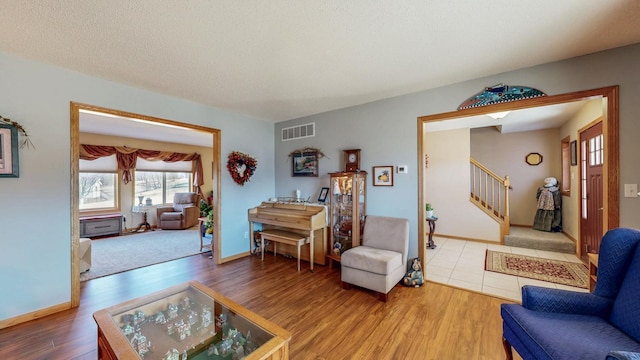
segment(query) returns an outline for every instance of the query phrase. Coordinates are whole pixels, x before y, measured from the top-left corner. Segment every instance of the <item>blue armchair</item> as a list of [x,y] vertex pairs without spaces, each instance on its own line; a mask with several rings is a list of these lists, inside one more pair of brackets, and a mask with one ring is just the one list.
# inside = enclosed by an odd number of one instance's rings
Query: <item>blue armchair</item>
[[640,230],[625,228],[617,228],[607,232],[601,242],[596,286],[592,294],[532,286],[522,286],[522,304],[501,304],[501,313],[503,321],[503,343],[507,359],[512,360],[512,348],[516,350],[523,359],[608,359],[640,359],[640,245]]

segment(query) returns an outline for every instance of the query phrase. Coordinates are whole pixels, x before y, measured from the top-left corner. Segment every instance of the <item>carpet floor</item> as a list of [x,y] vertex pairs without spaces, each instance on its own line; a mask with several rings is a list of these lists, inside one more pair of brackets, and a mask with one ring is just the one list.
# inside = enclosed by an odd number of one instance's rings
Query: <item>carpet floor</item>
[[504,237],[504,245],[531,249],[574,254],[576,251],[576,246],[574,242],[561,232],[548,232],[535,230],[531,228],[525,227],[512,226],[510,229],[510,234]]
[[[80,274],[80,281],[84,281],[130,270],[150,265],[164,262],[201,253],[198,230],[193,230],[158,230],[115,237],[97,239],[92,241],[92,262],[90,270]],[[210,237],[205,242],[210,241]]]
[[584,264],[557,260],[553,260],[488,250],[486,251],[485,270],[495,272],[516,276],[540,280],[560,284],[582,288],[588,288],[588,269]]

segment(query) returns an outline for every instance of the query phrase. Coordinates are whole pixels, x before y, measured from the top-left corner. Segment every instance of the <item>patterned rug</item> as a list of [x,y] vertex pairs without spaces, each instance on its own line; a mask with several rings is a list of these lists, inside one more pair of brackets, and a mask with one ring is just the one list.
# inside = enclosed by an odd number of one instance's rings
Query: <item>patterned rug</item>
[[584,264],[564,261],[546,259],[515,254],[486,250],[485,270],[500,273],[539,280],[581,288],[588,288],[588,269]]

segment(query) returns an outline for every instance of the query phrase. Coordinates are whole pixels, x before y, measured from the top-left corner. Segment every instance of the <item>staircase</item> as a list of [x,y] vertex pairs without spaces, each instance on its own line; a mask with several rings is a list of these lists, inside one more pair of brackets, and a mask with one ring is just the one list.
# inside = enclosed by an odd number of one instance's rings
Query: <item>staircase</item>
[[510,184],[508,176],[501,178],[474,159],[470,157],[470,170],[471,180],[470,201],[481,209],[501,225],[501,235],[504,245],[532,249],[575,254],[575,243],[562,233],[556,233],[540,231],[525,227],[510,227],[509,218],[509,194]]
[[470,201],[486,213],[497,222],[500,224],[501,234],[501,238],[510,233],[509,210],[509,195],[508,191],[510,186],[508,175],[503,179],[472,158],[470,158],[470,182],[471,186],[470,193]]

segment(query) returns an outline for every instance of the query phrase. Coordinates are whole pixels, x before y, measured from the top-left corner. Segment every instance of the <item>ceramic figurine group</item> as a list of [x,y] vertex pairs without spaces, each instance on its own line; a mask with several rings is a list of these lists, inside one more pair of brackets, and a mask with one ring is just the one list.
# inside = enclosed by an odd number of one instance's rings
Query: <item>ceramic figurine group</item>
[[[142,332],[144,324],[148,324],[152,326],[164,325],[166,330],[167,335],[171,336],[181,342],[191,336],[194,330],[203,335],[213,323],[212,314],[212,310],[209,306],[205,305],[200,306],[200,313],[195,309],[199,307],[188,297],[184,297],[178,305],[171,303],[167,304],[166,310],[160,311],[156,314],[148,317],[143,311],[137,310],[132,314],[125,314],[120,317],[120,326],[122,333],[126,336],[134,350],[142,357],[153,350],[151,342]],[[181,353],[176,349],[171,349],[164,355],[163,360],[186,360],[188,356],[187,348]],[[208,335],[215,336],[215,332],[212,328]],[[196,348],[193,345],[186,346]]]
[[223,334],[222,341],[216,344],[212,344],[207,348],[207,356],[221,356],[225,357],[232,353],[231,360],[238,360],[242,359],[247,355],[256,350],[258,346],[252,339],[250,331],[244,336],[235,328],[228,328],[226,335]]

